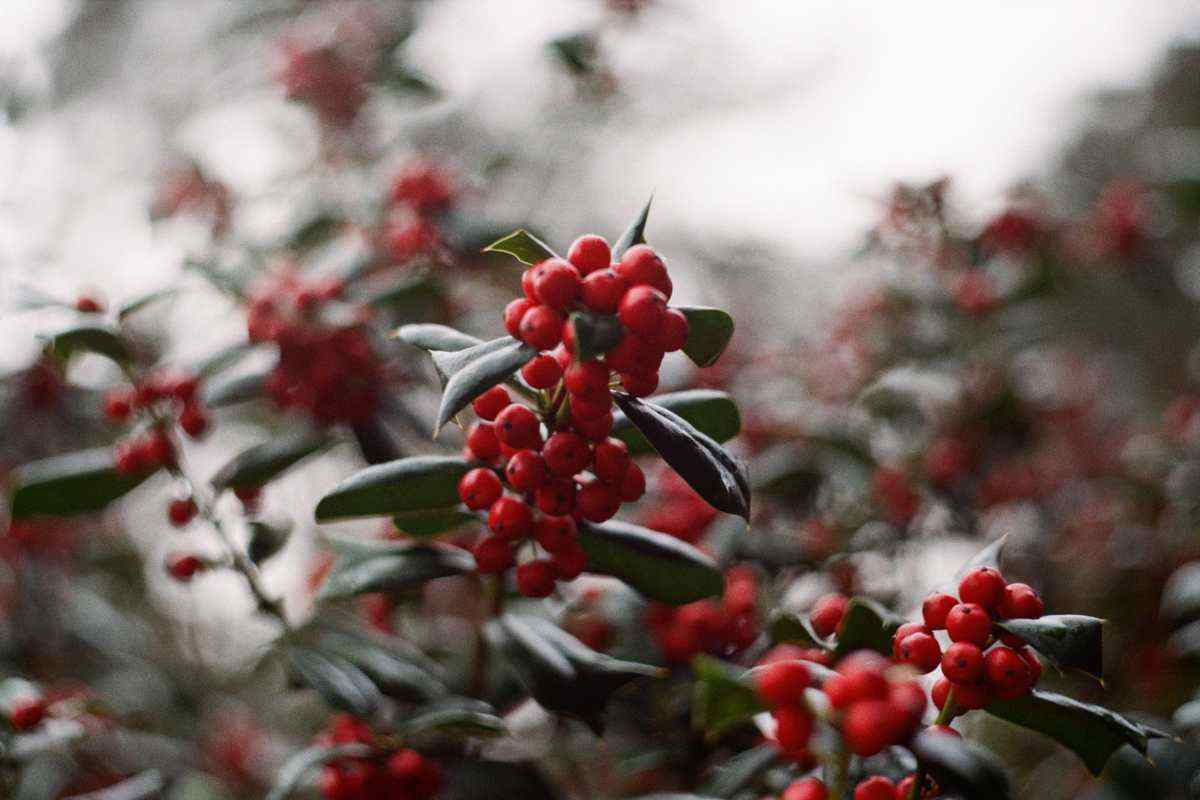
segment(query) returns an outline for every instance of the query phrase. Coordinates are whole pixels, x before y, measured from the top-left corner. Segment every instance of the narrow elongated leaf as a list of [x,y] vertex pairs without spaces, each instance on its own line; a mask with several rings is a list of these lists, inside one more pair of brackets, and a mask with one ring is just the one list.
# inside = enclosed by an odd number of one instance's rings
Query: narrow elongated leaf
[[556,256],[553,250],[545,243],[524,229],[520,229],[485,247],[482,252],[497,252],[509,255],[527,265],[532,265]]
[[638,216],[618,239],[612,250],[614,261],[618,261],[631,246],[646,243],[645,230],[653,198],[652,195],[643,207]]
[[621,660],[592,649],[549,620],[533,616],[524,616],[520,619],[562,653],[576,669],[588,673],[605,673],[625,676],[631,679],[637,677],[663,677],[667,674],[665,669],[651,665]]
[[503,735],[506,731],[505,721],[495,715],[471,708],[459,707],[446,707],[420,713],[404,721],[400,726],[400,732],[406,735],[428,734],[432,732],[465,734],[477,737],[493,737]]
[[349,518],[441,509],[455,506],[458,502],[457,483],[470,468],[464,458],[446,456],[418,456],[369,467],[345,479],[319,501],[314,514],[319,523]]
[[253,372],[230,376],[222,376],[206,383],[203,392],[204,405],[214,408],[225,407],[239,403],[257,399],[265,396],[266,380],[270,370],[266,368]]
[[692,664],[696,682],[693,687],[692,722],[694,729],[714,733],[719,733],[737,725],[749,722],[755,714],[767,710],[760,698],[747,671],[743,669],[707,656],[696,656]]
[[250,486],[261,486],[304,459],[324,449],[333,443],[332,438],[323,433],[303,432],[265,442],[242,451],[218,471],[212,480],[212,485],[219,490],[233,487]]
[[575,312],[570,315],[570,323],[573,328],[578,349],[579,360],[589,360],[597,358],[606,353],[620,342],[624,331],[616,316],[587,312]]
[[453,351],[464,350],[482,343],[479,339],[445,325],[428,323],[424,324],[411,324],[402,326],[394,332],[393,336],[411,345],[430,351]]
[[51,346],[56,357],[66,360],[78,353],[89,352],[104,356],[118,363],[125,363],[130,359],[130,353],[126,344],[117,331],[109,328],[97,326],[81,326],[55,334],[51,339]]
[[718,798],[731,798],[752,787],[760,776],[781,761],[780,749],[774,743],[765,743],[745,751],[732,758],[716,769],[715,773],[699,790],[707,796]]
[[[503,345],[487,352],[482,352],[448,377],[435,423],[434,436],[438,435],[442,427],[479,395],[496,385],[504,382],[538,353],[537,349],[507,337],[502,339]],[[487,343],[455,355],[463,355],[494,344]]]
[[291,676],[301,684],[315,690],[332,706],[360,717],[370,717],[383,699],[379,689],[363,671],[344,658],[308,648],[294,647],[287,651],[287,665]]
[[364,460],[369,464],[377,464],[390,462],[402,458],[403,453],[397,441],[383,421],[378,416],[374,416],[369,419],[354,424],[351,428],[354,439]]
[[1098,775],[1114,752],[1126,744],[1145,756],[1150,738],[1161,738],[1162,734],[1132,721],[1110,710],[1100,706],[1083,703],[1059,694],[1034,690],[1030,694],[1011,700],[996,700],[986,708],[988,713],[1015,724],[1047,735],[1077,754],[1092,773]]
[[663,458],[702,498],[716,509],[749,519],[750,501],[748,479],[743,468],[714,441],[681,417],[666,409],[622,393],[614,393],[615,401],[630,421],[642,432],[653,447]]
[[384,694],[404,701],[427,703],[444,698],[450,693],[443,683],[423,668],[401,657],[392,651],[364,636],[358,636],[331,631],[321,635],[318,641],[321,649],[345,658],[366,673]]
[[849,602],[841,624],[834,652],[839,656],[861,649],[871,649],[886,655],[891,654],[891,640],[894,633],[904,620],[874,601],[861,597],[855,597]]
[[579,542],[588,557],[588,571],[617,577],[647,598],[672,605],[681,605],[721,594],[724,590],[724,577],[715,562],[701,551],[671,536],[625,522],[611,520],[601,524],[581,522],[579,526]]
[[[737,406],[728,394],[719,390],[703,389],[694,389],[655,396],[653,400],[644,402],[669,410],[715,441],[724,442],[734,437],[740,430],[740,416]],[[632,454],[638,454],[653,451],[651,444],[623,412],[618,410],[614,415],[613,436],[626,442]]]
[[1035,619],[1017,619],[996,621],[997,627],[1024,640],[1060,669],[1077,669],[1098,679],[1102,678],[1102,637],[1103,621],[1094,617],[1079,615],[1050,615]]
[[429,538],[448,531],[455,530],[469,524],[478,524],[482,521],[474,513],[455,508],[410,512],[394,515],[393,521],[398,531],[414,538]]
[[474,560],[467,551],[455,548],[397,543],[381,543],[372,545],[362,545],[357,552],[344,554],[327,578],[320,591],[320,597],[324,599],[340,599],[377,591],[395,591],[417,586],[432,579],[472,572],[475,567]]
[[713,365],[725,350],[734,333],[734,319],[726,312],[717,308],[681,306],[677,308],[686,316],[689,324],[688,335],[683,351],[698,367],[705,367]]
[[16,469],[12,476],[13,493],[11,499],[11,513],[14,519],[39,515],[62,516],[99,511],[134,488],[146,479],[147,475],[120,475],[115,468],[112,452],[105,448],[57,456],[28,464]]
[[1007,776],[1002,767],[991,753],[959,737],[926,730],[915,738],[912,749],[921,764],[935,779],[941,791],[978,800],[1011,800],[1012,796]]
[[447,300],[443,285],[429,276],[421,276],[414,279],[405,280],[376,293],[366,300],[367,305],[386,311],[394,321],[409,320],[436,319],[441,317]]
[[264,800],[285,800],[300,787],[306,776],[313,770],[325,764],[347,758],[361,758],[370,754],[370,747],[360,744],[348,744],[333,746],[315,745],[300,751],[291,757],[284,763],[275,779],[274,785]]
[[160,301],[173,297],[176,293],[174,289],[164,289],[141,295],[124,303],[118,310],[118,319],[123,321],[128,317]]

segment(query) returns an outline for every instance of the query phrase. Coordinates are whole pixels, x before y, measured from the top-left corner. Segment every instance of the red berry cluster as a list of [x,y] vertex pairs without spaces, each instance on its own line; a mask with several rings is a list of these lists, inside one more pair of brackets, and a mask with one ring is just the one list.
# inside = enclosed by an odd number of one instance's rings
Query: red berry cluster
[[[929,673],[941,666],[942,676],[935,683],[932,694],[935,705],[942,709],[951,690],[955,707],[968,710],[983,708],[994,698],[1009,699],[1023,695],[1035,685],[1041,674],[1041,664],[1034,652],[1019,638],[1001,631],[994,626],[995,619],[1037,619],[1044,613],[1044,603],[1032,588],[1022,583],[1008,583],[995,568],[979,567],[968,573],[959,584],[959,598],[943,593],[933,593],[922,604],[923,623],[907,623],[898,629],[893,638],[893,659],[910,665],[922,673]],[[933,631],[946,630],[951,643],[943,652]]]
[[[916,774],[909,774],[898,785],[889,778],[879,775],[871,776],[858,783],[853,796],[854,800],[911,800],[916,797],[929,798],[940,796],[940,791],[933,779],[926,775],[919,795],[914,794],[917,781]],[[957,732],[946,727],[945,731],[957,736]]]
[[451,207],[456,195],[456,187],[449,173],[438,164],[422,159],[416,159],[403,166],[393,180],[389,195],[390,205],[381,230],[379,246],[393,264],[402,264],[418,256],[427,254],[435,250],[441,239],[437,215]]
[[647,610],[647,623],[651,634],[668,663],[685,663],[701,652],[726,657],[747,649],[759,634],[758,607],[758,581],[753,569],[747,566],[737,566],[726,572],[725,594],[720,600],[707,599],[676,607],[653,603]]
[[809,742],[814,726],[813,717],[805,696],[805,690],[810,686],[811,678],[810,672],[805,662],[797,660],[779,660],[758,668],[754,673],[756,688],[764,704],[768,706],[775,723],[774,737],[780,748],[791,758],[802,764],[810,761]]
[[598,361],[585,361],[572,365],[566,378],[573,416],[594,422],[604,417],[609,408],[609,372],[616,372],[626,392],[640,398],[654,392],[658,384],[658,369],[665,353],[680,350],[687,341],[689,323],[683,313],[666,305],[674,289],[665,264],[649,245],[637,245],[627,250],[618,263],[611,263],[611,249],[601,236],[585,235],[573,242],[566,259],[550,258],[529,268],[522,277],[523,297],[512,301],[504,311],[505,327],[512,336],[542,351],[554,350],[559,364],[566,364],[575,350],[574,333],[566,318],[572,310],[586,310],[607,315],[616,315],[621,324],[621,339]]
[[[323,767],[318,780],[319,791],[326,800],[364,800],[384,797],[399,800],[429,800],[437,795],[442,785],[441,766],[412,749],[402,749],[386,754],[364,758],[347,758],[332,762]],[[377,744],[375,734],[367,723],[345,714],[339,714],[332,718],[326,731],[317,737],[316,744],[324,746],[359,744],[373,746]]]
[[302,410],[320,424],[365,421],[377,410],[384,371],[367,332],[360,324],[324,319],[321,312],[344,293],[344,283],[336,278],[309,279],[290,273],[282,273],[252,293],[248,318],[248,336],[252,342],[274,342],[279,348],[279,361],[265,383],[268,394],[280,408]]
[[[574,580],[586,567],[586,557],[577,540],[577,521],[602,522],[614,516],[622,502],[632,502],[644,494],[645,480],[641,470],[632,460],[624,442],[607,436],[613,423],[610,410],[597,426],[596,419],[573,421],[559,413],[561,406],[549,408],[542,419],[534,409],[512,400],[504,387],[496,386],[476,398],[472,406],[479,419],[467,432],[466,455],[486,465],[474,468],[461,478],[458,488],[460,498],[471,510],[486,511],[489,532],[474,545],[478,571],[485,574],[504,572],[515,563],[517,546],[528,539],[535,554],[540,546],[550,557],[536,557],[518,566],[516,574],[518,590],[529,598],[549,596],[557,580]],[[521,373],[528,383],[538,389],[556,388],[552,394],[560,398],[572,386],[556,359],[544,355],[528,363]]]
[[841,713],[840,726],[843,738],[851,751],[862,757],[874,755],[889,746],[907,742],[917,730],[926,707],[926,695],[919,682],[889,674],[890,661],[872,651],[859,651],[844,658],[836,668],[837,674],[828,679],[823,688],[833,708]]

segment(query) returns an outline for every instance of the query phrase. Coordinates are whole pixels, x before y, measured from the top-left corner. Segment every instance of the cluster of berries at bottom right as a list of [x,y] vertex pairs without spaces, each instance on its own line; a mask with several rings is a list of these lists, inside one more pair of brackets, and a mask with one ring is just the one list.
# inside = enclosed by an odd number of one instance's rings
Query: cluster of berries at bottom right
[[[324,765],[318,780],[318,789],[325,800],[364,800],[383,797],[399,800],[430,800],[440,792],[443,783],[442,770],[437,763],[410,749],[401,749],[386,754],[360,758],[343,758]],[[315,744],[325,746],[359,744],[374,748],[379,745],[374,732],[367,723],[348,714],[338,714],[331,719],[327,729],[316,738]]]

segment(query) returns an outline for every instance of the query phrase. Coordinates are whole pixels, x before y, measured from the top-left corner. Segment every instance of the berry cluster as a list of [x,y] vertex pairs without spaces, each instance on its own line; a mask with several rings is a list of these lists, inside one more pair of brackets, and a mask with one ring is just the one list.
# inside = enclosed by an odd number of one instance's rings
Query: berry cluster
[[284,86],[287,99],[308,105],[326,126],[344,129],[354,122],[369,97],[368,84],[379,54],[381,24],[376,13],[367,4],[332,4],[292,25],[280,43],[276,78]]
[[319,424],[342,422],[360,422],[370,418],[377,409],[384,370],[366,331],[359,323],[362,310],[354,310],[351,320],[335,320],[336,311],[346,311],[345,305],[331,309],[331,303],[341,297],[346,287],[338,278],[308,279],[286,271],[252,292],[248,318],[248,336],[252,342],[274,342],[279,348],[279,361],[265,383],[268,394],[280,408],[303,410]]
[[453,204],[456,196],[456,187],[448,171],[437,164],[421,158],[405,164],[392,180],[389,196],[390,204],[381,229],[379,246],[392,264],[403,264],[414,258],[434,251],[442,239],[436,218]]
[[747,566],[732,567],[726,574],[725,594],[720,600],[707,599],[676,607],[654,603],[647,609],[647,624],[652,637],[669,663],[685,663],[701,652],[726,658],[744,650],[752,644],[759,634],[758,609],[758,581],[753,569]]
[[801,660],[776,660],[759,668],[754,672],[755,684],[760,697],[769,708],[775,723],[774,739],[788,757],[802,764],[810,763],[809,742],[814,726],[813,717],[805,696],[806,689],[810,686],[811,678],[808,666]]
[[926,707],[926,695],[918,681],[889,673],[890,661],[872,651],[858,651],[844,658],[836,667],[837,674],[829,678],[823,687],[832,707],[840,713],[840,728],[844,739],[850,750],[861,757],[869,757],[889,746],[907,742],[917,730]]
[[[318,780],[319,791],[326,800],[362,800],[384,797],[400,800],[429,800],[437,795],[442,785],[441,766],[412,749],[401,749],[390,753],[364,758],[346,758],[328,764],[323,768]],[[375,734],[365,722],[347,714],[338,714],[332,718],[326,731],[316,738],[316,745],[326,746],[360,744],[374,747],[378,745]]]
[[[943,593],[933,593],[922,604],[923,623],[907,623],[898,629],[893,638],[893,658],[923,673],[931,672],[940,666],[943,676],[934,683],[932,694],[935,705],[942,709],[951,690],[955,707],[966,710],[983,708],[993,699],[1009,699],[1023,695],[1035,685],[1041,674],[1041,664],[1034,652],[1020,639],[995,627],[994,619],[1037,619],[1044,613],[1044,603],[1033,589],[1022,583],[1008,583],[995,568],[979,567],[968,573],[959,584],[959,598]],[[943,652],[934,631],[946,630],[951,643]]]

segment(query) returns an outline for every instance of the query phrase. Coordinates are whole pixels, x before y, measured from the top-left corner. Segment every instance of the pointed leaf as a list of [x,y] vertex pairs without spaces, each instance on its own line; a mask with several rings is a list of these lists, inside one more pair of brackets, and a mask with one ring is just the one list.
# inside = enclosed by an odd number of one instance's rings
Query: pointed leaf
[[642,209],[639,215],[621,236],[613,247],[613,262],[619,261],[626,251],[634,245],[646,243],[645,230],[653,198],[651,195]]
[[173,289],[163,289],[142,295],[124,303],[118,310],[118,319],[123,322],[128,317],[160,301],[173,297],[177,291]]
[[416,320],[441,318],[446,305],[447,297],[442,283],[428,276],[421,276],[416,278],[401,281],[373,295],[366,300],[366,304],[386,312],[391,320]]
[[772,643],[791,643],[811,648],[832,649],[830,645],[814,631],[808,616],[781,610],[772,613],[768,626],[768,633]]
[[360,717],[371,717],[383,698],[379,690],[366,674],[353,664],[339,656],[320,652],[309,648],[293,647],[287,651],[287,663],[290,675],[301,684],[317,691],[327,703],[334,707]]
[[1007,776],[1003,768],[990,752],[959,737],[933,731],[927,731],[918,735],[913,743],[912,749],[920,764],[934,777],[941,791],[978,800],[1011,800],[1012,796]]
[[265,800],[285,800],[295,791],[299,789],[307,774],[318,767],[331,762],[347,758],[361,758],[370,754],[370,747],[360,744],[347,744],[334,746],[315,745],[300,751],[288,759],[280,769],[270,792],[266,795]]
[[319,593],[320,598],[328,600],[346,598],[369,592],[400,590],[417,586],[432,579],[469,573],[475,569],[474,560],[468,552],[459,548],[439,547],[401,543],[360,544],[354,552],[344,554],[325,581]]
[[850,600],[840,626],[835,651],[839,657],[859,649],[871,649],[889,656],[892,652],[891,641],[894,632],[905,621],[873,600],[861,597],[855,597]]
[[581,522],[579,526],[579,542],[588,557],[587,568],[589,572],[609,575],[618,578],[647,598],[672,605],[681,605],[722,594],[724,590],[724,576],[714,561],[702,552],[674,537],[625,522],[611,520],[601,524]]
[[767,710],[759,696],[748,671],[708,656],[701,655],[693,659],[692,665],[695,676],[692,706],[692,724],[694,729],[714,733],[719,733],[737,725],[750,722],[754,715]]
[[399,338],[409,344],[430,351],[451,351],[464,350],[482,343],[479,339],[445,325],[428,323],[426,324],[411,324],[402,326],[394,332],[393,336]]
[[218,471],[212,480],[212,485],[219,490],[228,488],[261,486],[304,459],[330,446],[334,441],[325,433],[303,432],[265,442],[242,451]]
[[749,519],[750,499],[747,475],[742,467],[715,442],[681,417],[664,408],[619,392],[614,394],[614,399],[625,415],[642,433],[660,455],[702,498],[716,509]]
[[271,524],[258,520],[253,520],[248,523],[250,531],[250,537],[247,547],[247,552],[251,560],[256,564],[261,564],[280,552],[287,543],[291,530],[290,522],[279,524]]
[[319,523],[356,517],[383,515],[439,509],[455,506],[459,501],[457,483],[470,468],[464,458],[447,456],[418,456],[369,467],[345,479],[319,501],[314,516]]
[[553,250],[545,243],[524,229],[520,229],[485,247],[482,252],[495,252],[504,253],[513,257],[527,265],[532,265],[556,256]]
[[[673,412],[716,442],[724,442],[734,437],[740,430],[740,416],[737,406],[726,392],[708,389],[694,389],[655,396],[652,401],[647,402]],[[651,445],[623,412],[617,411],[614,415],[613,436],[626,442],[632,454],[638,454],[653,451]]]
[[1102,678],[1102,637],[1103,621],[1094,617],[1079,615],[1050,615],[1035,619],[1023,619],[1001,620],[995,623],[997,627],[1024,640],[1060,669],[1077,669],[1098,679]]
[[451,508],[409,512],[393,515],[393,522],[399,532],[415,538],[428,538],[472,524],[480,524],[481,520],[476,514],[456,508]]
[[403,456],[403,452],[388,428],[378,416],[373,416],[366,420],[355,423],[351,427],[352,434],[363,458],[368,464],[379,464],[398,460]]
[[63,360],[67,360],[77,353],[88,352],[104,356],[118,363],[126,363],[130,358],[130,353],[126,344],[118,332],[109,328],[94,326],[81,326],[58,333],[51,338],[51,347],[56,357]]
[[332,653],[348,660],[367,674],[385,695],[409,702],[429,702],[445,698],[450,692],[443,683],[424,668],[402,657],[392,650],[364,635],[350,634],[336,631],[322,633],[318,640],[321,650]]
[[716,362],[729,344],[734,332],[734,320],[727,312],[714,308],[681,306],[677,308],[686,316],[689,324],[687,340],[682,350],[698,367],[708,367]]
[[130,476],[117,473],[112,453],[107,447],[58,456],[27,464],[15,470],[10,480],[14,488],[10,503],[11,515],[15,518],[43,515],[62,516],[98,511],[130,491],[147,478],[147,474]]
[[616,316],[590,312],[575,312],[570,315],[570,323],[573,328],[578,349],[579,360],[592,360],[606,353],[620,342],[623,334],[623,328]]
[[435,425],[434,434],[435,438],[442,427],[479,395],[496,385],[504,382],[538,353],[537,349],[509,337],[504,345],[493,351],[484,353],[449,376],[444,390]]
[[507,730],[504,720],[495,715],[470,708],[460,707],[446,707],[423,712],[407,719],[399,726],[399,732],[405,735],[414,735],[434,732],[464,734],[477,737],[493,737],[503,735]]

